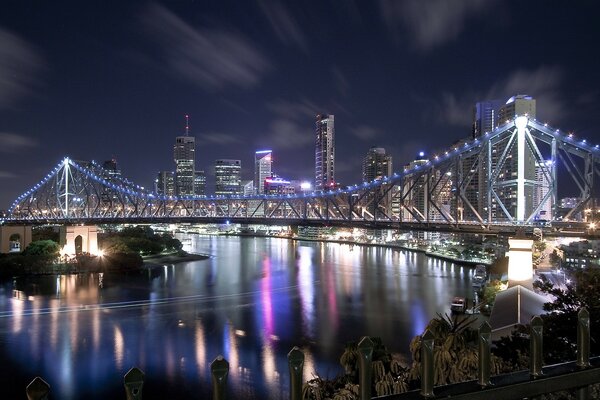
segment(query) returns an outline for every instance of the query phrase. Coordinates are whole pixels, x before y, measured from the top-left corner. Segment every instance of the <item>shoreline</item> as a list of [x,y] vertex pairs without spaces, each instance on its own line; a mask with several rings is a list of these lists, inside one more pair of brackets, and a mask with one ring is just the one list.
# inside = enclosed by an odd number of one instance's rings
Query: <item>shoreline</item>
[[344,244],[368,247],[376,247],[396,249],[422,253],[430,257],[439,259],[471,267],[481,264],[485,265],[489,267],[494,263],[493,261],[475,260],[465,260],[434,252],[432,252],[422,248],[404,246],[397,244],[367,243],[359,243],[347,240],[323,239],[318,239],[299,237],[277,236],[243,233],[218,233],[214,234],[208,233],[195,233],[189,232],[185,233],[181,232],[183,234],[188,234],[214,236],[226,236],[249,237],[274,238],[287,239],[295,241],[303,241]]
[[204,254],[186,253],[185,255],[177,254],[171,254],[152,256],[143,259],[143,264],[142,268],[150,269],[158,267],[161,267],[165,264],[175,264],[183,262],[204,260],[210,258],[212,256]]

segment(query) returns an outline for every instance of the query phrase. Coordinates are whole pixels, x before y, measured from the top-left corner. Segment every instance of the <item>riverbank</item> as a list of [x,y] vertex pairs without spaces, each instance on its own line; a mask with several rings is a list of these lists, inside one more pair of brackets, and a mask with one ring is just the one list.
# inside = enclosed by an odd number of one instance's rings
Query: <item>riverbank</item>
[[479,259],[477,260],[467,260],[458,258],[445,254],[418,247],[404,246],[397,243],[364,243],[347,240],[325,239],[317,239],[301,237],[293,237],[281,235],[251,234],[253,233],[226,233],[222,234],[216,234],[216,236],[228,236],[251,237],[268,237],[288,239],[296,241],[325,242],[344,244],[368,247],[378,247],[396,249],[422,253],[430,257],[452,262],[458,264],[471,267],[480,264],[491,266],[494,262]]

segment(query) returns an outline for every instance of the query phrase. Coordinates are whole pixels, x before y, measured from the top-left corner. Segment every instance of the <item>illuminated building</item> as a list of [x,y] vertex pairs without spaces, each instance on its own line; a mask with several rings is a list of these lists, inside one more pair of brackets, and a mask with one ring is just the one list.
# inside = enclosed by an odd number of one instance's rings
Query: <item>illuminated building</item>
[[533,194],[533,207],[538,209],[536,215],[537,218],[541,220],[552,220],[553,216],[552,207],[553,209],[552,196],[549,194],[551,190],[551,177],[545,172],[550,168],[552,168],[552,161],[544,161],[545,164],[548,168],[543,168],[540,162],[536,162],[536,170],[535,172],[537,185]]
[[204,171],[202,170],[197,170],[199,171],[195,171],[194,180],[194,194],[198,196],[204,196],[206,195],[205,191],[206,185],[206,176]]
[[215,173],[215,195],[237,195],[242,193],[241,180],[241,160],[225,159],[220,159],[215,161],[214,169]]
[[189,136],[189,130],[188,117],[186,114],[186,121],[185,136],[180,136],[176,137],[176,142],[174,146],[174,160],[176,165],[175,178],[175,190],[177,195],[194,195],[195,165],[195,139],[193,136]]
[[289,181],[283,179],[279,177],[275,177],[271,178],[266,178],[264,182],[264,194],[274,195],[278,195],[295,194],[295,188],[293,184]]
[[272,177],[272,150],[261,150],[255,152],[255,164],[254,187],[257,194],[264,194],[264,185],[265,179]]
[[371,147],[363,160],[362,171],[363,182],[370,182],[376,179],[379,179],[392,174],[392,157],[386,154],[385,148],[375,147]]
[[494,130],[498,126],[499,116],[499,111],[503,104],[501,100],[484,100],[476,103],[473,109],[473,114],[472,137],[474,139]]
[[335,164],[335,151],[334,142],[335,138],[334,115],[320,114],[316,116],[315,163],[315,190],[324,190],[335,187],[334,162]]
[[161,171],[157,174],[157,178],[155,180],[155,192],[162,195],[171,196],[175,196],[175,177],[173,171]]

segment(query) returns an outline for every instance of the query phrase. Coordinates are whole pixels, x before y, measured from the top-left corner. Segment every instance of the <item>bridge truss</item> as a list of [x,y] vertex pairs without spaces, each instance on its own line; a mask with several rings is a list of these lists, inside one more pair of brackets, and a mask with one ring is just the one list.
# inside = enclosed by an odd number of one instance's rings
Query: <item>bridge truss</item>
[[72,223],[139,222],[202,222],[283,223],[303,225],[329,225],[383,228],[402,227],[414,229],[431,227],[453,230],[471,227],[486,230],[530,224],[542,216],[549,220],[556,219],[558,179],[563,179],[579,191],[578,201],[565,220],[583,211],[592,197],[595,179],[600,173],[598,166],[600,149],[526,117],[521,116],[474,140],[457,143],[447,150],[428,159],[416,160],[403,170],[383,178],[329,191],[291,195],[229,196],[165,196],[146,190],[126,179],[112,176],[95,162],[78,162],[66,157],[37,184],[16,199],[10,209],[6,223]]

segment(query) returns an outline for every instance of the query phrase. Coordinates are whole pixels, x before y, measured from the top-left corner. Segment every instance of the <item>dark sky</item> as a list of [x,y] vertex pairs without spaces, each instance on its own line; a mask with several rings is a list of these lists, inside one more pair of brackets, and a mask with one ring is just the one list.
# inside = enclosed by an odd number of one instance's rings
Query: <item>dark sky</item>
[[357,1],[257,1],[243,0],[149,2],[143,1],[55,1],[3,0],[0,11],[0,209],[7,208],[17,196],[35,184],[64,157],[102,161],[116,157],[124,174],[142,186],[150,186],[158,170],[173,170],[172,150],[175,137],[184,133],[184,114],[190,114],[191,133],[196,137],[197,169],[206,169],[211,182],[213,161],[218,158],[242,159],[243,178],[252,178],[254,150],[270,148],[274,151],[274,172],[288,179],[314,179],[314,117],[317,112],[336,114],[336,178],[344,185],[360,182],[361,159],[372,145],[385,147],[394,157],[394,169],[398,169],[419,151],[433,152],[469,135],[472,105],[479,100],[529,94],[537,99],[538,119],[593,142],[600,143],[600,23],[600,1],[403,0]]

